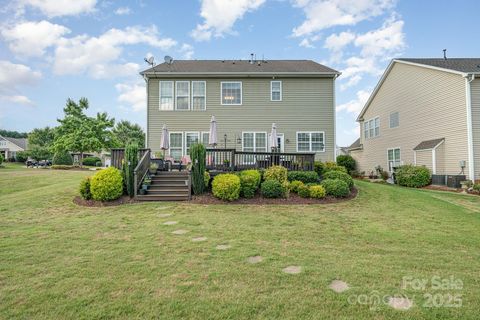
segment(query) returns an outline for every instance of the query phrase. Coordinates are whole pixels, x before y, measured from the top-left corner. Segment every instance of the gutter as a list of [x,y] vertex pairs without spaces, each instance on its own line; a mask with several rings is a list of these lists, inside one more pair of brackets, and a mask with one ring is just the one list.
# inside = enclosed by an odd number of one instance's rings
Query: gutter
[[222,77],[226,76],[249,77],[276,77],[280,76],[297,77],[334,77],[335,80],[341,73],[339,72],[163,72],[155,71],[153,72],[141,72],[140,75],[150,77],[148,76],[167,77]]
[[472,112],[471,89],[471,83],[475,78],[475,73],[465,76],[466,98],[467,125],[467,136],[468,158],[468,163],[469,179],[473,181],[475,180],[474,171],[475,166],[474,163],[474,158],[473,135]]
[[146,125],[145,140],[145,144],[144,148],[148,148],[149,143],[148,139],[149,125],[149,79],[147,76],[143,75],[142,75],[146,83]]

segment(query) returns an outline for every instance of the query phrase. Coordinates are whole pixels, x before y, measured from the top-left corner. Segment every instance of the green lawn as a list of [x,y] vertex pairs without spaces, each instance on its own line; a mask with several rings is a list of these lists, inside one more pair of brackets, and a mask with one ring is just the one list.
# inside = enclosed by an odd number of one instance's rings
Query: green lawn
[[[131,318],[248,319],[257,318],[274,319],[476,319],[480,308],[480,197],[421,190],[413,190],[358,181],[359,195],[355,200],[332,205],[278,206],[194,205],[187,203],[145,203],[103,208],[80,208],[71,202],[81,178],[90,172],[27,169],[10,165],[0,169],[0,318],[83,319]],[[429,280],[434,276],[445,278],[452,276],[463,281],[463,290],[434,290],[428,285],[426,290],[402,289],[403,276]],[[388,296],[404,294],[414,301],[414,307],[407,311],[397,311],[384,304],[373,305],[352,303],[358,295]],[[462,307],[427,307],[426,293],[448,299],[448,294],[461,295]],[[335,293],[327,287],[333,279],[341,279],[350,285],[351,289],[340,294]],[[284,274],[281,269],[291,265],[302,266],[302,273],[294,275]],[[246,258],[261,254],[263,263],[247,264]],[[230,249],[223,251],[215,250],[218,244],[232,245]],[[189,233],[182,235],[171,234],[176,229],[187,229]],[[205,242],[191,242],[192,237],[208,237]],[[167,221],[178,221],[177,225],[163,225]],[[171,217],[160,216],[171,212]]]

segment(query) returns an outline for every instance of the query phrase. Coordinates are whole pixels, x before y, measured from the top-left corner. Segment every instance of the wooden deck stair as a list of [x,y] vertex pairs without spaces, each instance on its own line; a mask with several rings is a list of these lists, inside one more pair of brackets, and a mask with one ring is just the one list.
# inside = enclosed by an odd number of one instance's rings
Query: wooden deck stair
[[191,196],[191,191],[190,176],[188,171],[176,172],[168,171],[170,172],[159,171],[156,175],[152,177],[152,182],[146,194],[147,195],[138,195],[137,199],[141,201],[182,201],[189,200]]

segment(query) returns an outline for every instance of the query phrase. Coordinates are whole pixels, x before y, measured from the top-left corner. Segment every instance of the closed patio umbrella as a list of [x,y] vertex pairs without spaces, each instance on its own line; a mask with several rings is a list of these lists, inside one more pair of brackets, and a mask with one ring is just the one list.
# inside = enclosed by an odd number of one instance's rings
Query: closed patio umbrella
[[217,125],[216,121],[215,116],[212,116],[211,119],[210,123],[209,138],[208,144],[214,146],[214,148],[217,144]]
[[161,140],[160,147],[163,151],[164,158],[165,160],[165,152],[168,148],[169,150],[169,132],[165,124],[164,124],[162,128],[162,136]]
[[272,127],[270,137],[270,143],[272,150],[272,151],[276,151],[278,142],[277,140],[278,140],[277,132],[277,128],[275,123],[272,123]]

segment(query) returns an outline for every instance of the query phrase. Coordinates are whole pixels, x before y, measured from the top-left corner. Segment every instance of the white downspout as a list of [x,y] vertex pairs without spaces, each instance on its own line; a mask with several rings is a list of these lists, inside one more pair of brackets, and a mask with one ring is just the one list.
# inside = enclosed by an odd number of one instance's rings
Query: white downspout
[[432,151],[432,173],[435,174],[436,174],[436,148],[433,148]]
[[146,111],[147,109],[146,115],[147,113],[146,122],[146,123],[145,142],[145,144],[144,148],[148,148],[149,143],[148,142],[149,121],[149,80],[148,76],[144,75],[144,79],[146,83]]
[[[337,134],[336,131],[337,127],[336,122],[336,117],[337,119],[336,112],[336,89],[335,82],[339,75],[335,75],[333,79],[333,102],[334,122],[334,128],[333,132],[334,136],[334,154],[333,152],[334,157],[333,161],[336,162],[336,158],[337,156],[336,151],[337,153],[337,147],[336,143],[337,139],[336,138]],[[326,141],[325,136],[324,138],[324,144]]]
[[473,133],[472,116],[471,93],[471,82],[475,79],[475,75],[472,73],[470,80],[468,74],[465,78],[466,90],[467,126],[467,135],[468,157],[468,176],[470,180],[474,181],[474,161],[473,138]]
[[417,152],[418,151],[414,150],[414,164],[416,167],[417,163]]

